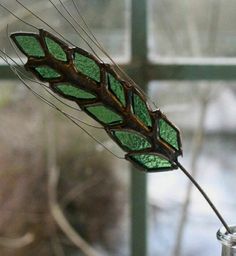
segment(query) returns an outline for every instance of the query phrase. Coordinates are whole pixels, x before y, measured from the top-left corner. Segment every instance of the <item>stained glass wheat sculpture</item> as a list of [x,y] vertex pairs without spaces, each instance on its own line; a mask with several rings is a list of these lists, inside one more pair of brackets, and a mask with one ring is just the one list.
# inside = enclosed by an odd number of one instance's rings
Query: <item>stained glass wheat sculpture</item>
[[80,108],[102,125],[110,137],[126,152],[125,158],[133,163],[139,168],[148,172],[153,171],[160,171],[171,170],[177,168],[176,161],[178,156],[182,154],[180,137],[178,129],[172,124],[160,110],[153,111],[149,108],[146,98],[141,90],[126,81],[122,80],[110,65],[102,63],[92,55],[81,48],[73,47],[69,47],[67,44],[45,30],[39,30],[39,34],[27,33],[15,33],[10,36],[18,48],[27,56],[28,60],[25,66],[25,70],[32,72],[41,82],[48,82],[52,91],[58,95],[72,101],[76,102]]
[[[98,58],[95,55],[73,45],[70,45],[53,34],[43,29],[38,29],[38,33],[24,32],[11,33],[10,37],[19,50],[27,57],[27,62],[24,66],[25,70],[29,71],[39,80],[44,83],[48,83],[51,91],[57,95],[78,104],[79,108],[85,112],[103,126],[103,127],[112,140],[116,142],[126,153],[125,158],[141,170],[148,172],[152,172],[167,171],[179,168],[186,174],[203,195],[230,234],[230,229],[220,214],[201,187],[178,161],[178,157],[182,155],[182,151],[180,133],[178,129],[159,109],[153,111],[149,106],[147,98],[140,88],[129,79],[124,79],[119,72],[110,65],[104,63]],[[19,79],[23,80],[18,72]],[[7,8],[1,5],[5,9]]]

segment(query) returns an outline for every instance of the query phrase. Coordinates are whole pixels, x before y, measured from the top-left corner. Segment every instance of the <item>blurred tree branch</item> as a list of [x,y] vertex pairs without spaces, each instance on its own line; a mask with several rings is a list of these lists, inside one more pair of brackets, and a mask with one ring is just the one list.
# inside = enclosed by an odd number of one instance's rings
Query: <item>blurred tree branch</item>
[[[16,20],[10,13],[9,16],[5,18],[4,22],[0,24],[0,32],[6,31],[6,24],[10,25],[16,22]],[[18,8],[14,13],[15,15],[23,20],[31,15],[28,11],[22,8]],[[42,11],[46,8],[45,7],[41,2],[37,2],[36,4],[32,4],[32,10],[37,10]]]
[[85,182],[81,187],[81,184],[77,185],[74,187],[67,193],[65,195],[61,200],[61,206],[63,210],[71,201],[75,200],[78,196],[83,194],[84,193],[88,190],[95,186],[104,181],[104,178],[96,175],[90,178],[89,182]]
[[29,232],[27,233],[21,237],[17,238],[12,238],[0,237],[0,246],[2,246],[13,249],[18,249],[26,246],[30,244],[34,241],[35,238],[33,233]]
[[47,151],[48,165],[48,185],[49,207],[52,215],[55,221],[69,240],[87,256],[99,256],[99,254],[84,240],[70,224],[66,218],[58,202],[57,195],[57,188],[60,174],[57,166],[56,159],[56,150],[55,133],[56,129],[53,118],[53,116],[47,109],[47,142],[48,142],[47,146],[48,152]]
[[[27,17],[31,17],[32,15],[29,11],[23,8],[18,8],[15,10],[13,10],[14,15],[15,15],[21,19],[26,21]],[[0,23],[0,32],[6,31],[6,24],[10,25],[15,23],[16,21],[18,22],[14,16],[9,13],[9,17],[5,17],[5,19],[3,23]],[[42,13],[45,9],[45,4],[49,4],[45,1],[44,5],[42,2],[43,1],[38,1],[34,3],[30,3],[30,10],[35,10],[40,13],[41,11]],[[55,3],[55,7],[56,6],[60,5],[60,3]],[[48,5],[47,8],[52,8],[53,6]],[[62,0],[62,2],[67,2],[67,0]],[[16,4],[14,1],[14,8]]]
[[[201,107],[199,119],[198,126],[196,129],[193,140],[193,153],[191,163],[191,174],[193,178],[196,178],[197,174],[197,163],[200,156],[203,143],[204,139],[204,127],[209,99],[208,95],[207,90],[205,90],[206,92],[205,97],[203,93],[200,97],[200,105]],[[193,187],[193,185],[190,180],[187,185],[184,202],[182,207],[181,210],[180,216],[180,220],[178,224],[175,243],[172,255],[175,256],[180,256],[182,255],[181,251],[184,232],[185,227],[188,219],[189,211],[189,206],[190,206]]]
[[[199,118],[198,125],[194,134],[191,167],[192,172],[191,173],[192,177],[195,179],[197,175],[197,163],[200,156],[204,138],[204,126],[206,118],[207,108],[212,95],[211,96],[212,90],[206,82],[201,82],[200,85],[199,103],[200,105],[200,114]],[[193,185],[189,180],[187,187],[184,201],[182,209],[181,208],[180,219],[177,229],[177,233],[175,243],[172,254],[174,256],[181,256],[182,254],[181,250],[184,232],[185,227],[188,220],[189,207],[191,202],[191,198]],[[186,9],[186,17],[187,30],[189,37],[189,41],[191,48],[193,57],[201,56],[203,53],[199,39],[200,37],[197,27],[196,22],[191,15],[191,6],[187,0],[185,0],[184,4]],[[213,12],[211,16],[211,25],[209,29],[208,38],[208,48],[213,55],[214,51],[215,40],[217,37],[218,27],[218,23],[219,15],[221,7],[221,0],[216,1],[218,2],[212,2],[216,8],[215,13]]]

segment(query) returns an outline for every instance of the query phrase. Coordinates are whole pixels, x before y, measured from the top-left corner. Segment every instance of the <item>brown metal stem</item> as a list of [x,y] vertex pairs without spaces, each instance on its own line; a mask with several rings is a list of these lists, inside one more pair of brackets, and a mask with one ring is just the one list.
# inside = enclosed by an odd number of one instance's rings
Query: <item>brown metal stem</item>
[[228,225],[224,219],[215,206],[205,192],[202,188],[198,183],[184,167],[176,160],[175,162],[176,164],[183,172],[191,181],[199,191],[208,203],[217,216],[218,218],[221,222],[225,228],[228,232],[228,233],[232,234],[232,233]]

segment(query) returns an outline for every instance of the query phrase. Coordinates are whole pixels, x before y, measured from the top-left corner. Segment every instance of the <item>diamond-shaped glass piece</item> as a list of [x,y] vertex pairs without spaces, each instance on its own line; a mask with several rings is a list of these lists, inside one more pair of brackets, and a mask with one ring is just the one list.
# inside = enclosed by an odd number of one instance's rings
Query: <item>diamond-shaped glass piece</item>
[[90,78],[98,82],[100,82],[100,69],[96,62],[92,59],[79,53],[75,52],[74,60],[74,64],[77,70]]
[[67,61],[67,57],[66,54],[62,48],[57,42],[52,39],[48,37],[45,37],[45,41],[48,49],[51,54],[57,59],[63,61]]
[[38,57],[44,57],[45,55],[45,54],[38,39],[38,36],[35,34],[25,33],[14,33],[16,34],[12,34],[11,37],[17,45],[20,50],[27,56]]
[[160,138],[166,142],[174,148],[178,150],[180,149],[179,142],[179,134],[175,127],[168,122],[168,121],[162,118],[158,121],[159,127],[159,134]]
[[100,105],[94,105],[86,107],[86,111],[92,115],[95,119],[104,124],[108,124],[110,125],[115,124],[119,124],[123,122],[123,118],[118,114],[110,109],[106,107],[102,104],[98,104]]
[[173,164],[163,157],[159,155],[152,153],[149,153],[145,154],[129,154],[127,158],[147,171],[153,172],[154,171],[159,171],[170,170],[175,169],[175,166]]
[[52,78],[50,79],[52,79],[61,77],[60,76],[60,74],[55,70],[50,67],[45,65],[46,66],[41,66],[35,67],[35,71],[39,74],[41,78],[48,79]]
[[112,134],[116,139],[116,140],[121,147],[122,148],[127,151],[131,150],[133,151],[137,151],[147,149],[151,147],[151,143],[142,135],[136,132],[124,130],[114,130],[113,132],[112,130]]
[[76,99],[94,99],[97,97],[91,93],[88,92],[72,85],[73,84],[67,83],[60,83],[56,85],[57,91],[64,96],[68,96],[72,97]]
[[146,103],[140,96],[135,93],[133,93],[133,100],[132,104],[133,108],[133,112],[137,118],[147,126],[150,127],[152,126],[152,122],[151,119]]
[[123,86],[114,76],[108,73],[108,86],[109,90],[113,93],[123,106],[126,106],[125,93]]

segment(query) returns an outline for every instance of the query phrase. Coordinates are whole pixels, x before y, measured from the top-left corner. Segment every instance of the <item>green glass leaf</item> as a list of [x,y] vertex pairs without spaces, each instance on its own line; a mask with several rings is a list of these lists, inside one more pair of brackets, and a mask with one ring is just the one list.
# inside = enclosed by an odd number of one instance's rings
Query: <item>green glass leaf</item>
[[178,150],[179,150],[178,137],[178,133],[174,127],[173,127],[167,122],[163,119],[160,119],[159,122],[159,133],[161,138],[173,147]]
[[51,79],[56,78],[60,77],[60,74],[55,70],[48,66],[39,66],[34,69],[39,73],[42,78],[48,79],[53,78]]
[[60,83],[62,84],[57,84],[56,87],[60,93],[66,96],[70,96],[75,98],[78,99],[95,99],[96,97],[96,96],[88,92],[74,86],[68,83]]
[[77,70],[90,78],[98,82],[100,82],[100,69],[96,62],[90,58],[76,52],[75,54],[74,61],[75,66]]
[[145,137],[140,134],[136,132],[129,131],[115,130],[116,131],[112,131],[113,136],[119,141],[119,143],[124,150],[128,150],[137,151],[149,148],[151,147],[151,145],[149,141],[145,139]]
[[151,127],[152,125],[151,117],[150,117],[146,103],[136,94],[134,92],[133,97],[133,110],[134,114],[138,117],[139,120],[143,122],[146,126]]
[[37,57],[44,57],[45,55],[40,43],[37,38],[36,35],[31,34],[25,35],[27,34],[22,34],[16,35],[18,34],[12,34],[11,37],[16,40],[16,41],[19,45],[20,46],[23,53],[28,56]]
[[133,161],[137,163],[149,171],[152,171],[160,169],[173,169],[173,166],[169,161],[162,157],[154,154],[136,154],[138,155],[133,154],[135,155],[130,155],[129,158]]
[[56,42],[50,38],[49,37],[45,37],[45,41],[48,49],[51,54],[57,59],[63,61],[67,61],[67,57],[66,54],[60,45]]
[[86,107],[86,110],[99,121],[104,124],[119,124],[123,122],[123,120],[121,116],[108,108],[101,104],[101,105],[90,106]]
[[108,74],[108,79],[109,79],[108,83],[108,87],[113,93],[116,97],[121,103],[124,106],[126,106],[125,94],[124,89],[122,85],[115,77],[110,74]]

